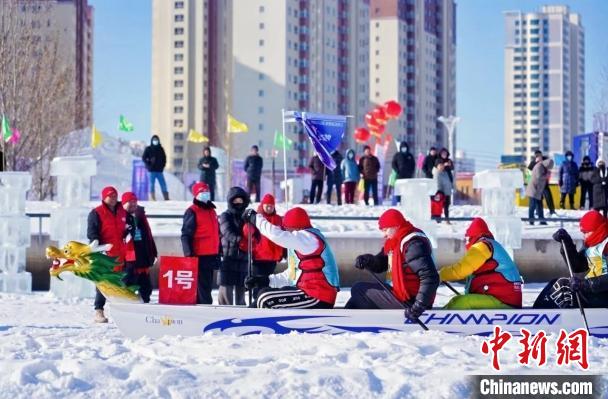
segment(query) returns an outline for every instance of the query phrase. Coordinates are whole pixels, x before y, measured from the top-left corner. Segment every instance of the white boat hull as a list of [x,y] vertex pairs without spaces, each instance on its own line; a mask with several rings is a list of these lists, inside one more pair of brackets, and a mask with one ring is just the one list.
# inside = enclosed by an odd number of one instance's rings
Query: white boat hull
[[[291,332],[337,334],[360,332],[408,332],[421,330],[421,326],[404,319],[402,310],[361,310],[339,309],[326,310],[316,309],[254,309],[243,307],[203,305],[184,306],[152,304],[110,303],[111,316],[122,333],[129,338],[136,339],[144,336],[155,338],[167,335],[198,336],[207,333],[237,335],[264,334],[286,334]],[[525,328],[534,333],[541,330],[550,333],[559,333],[561,328],[569,332],[585,326],[578,309],[555,310],[532,309],[456,311],[452,310],[434,309],[424,313],[420,319],[432,330],[465,335],[490,335],[497,325],[515,335],[521,335],[520,329]],[[608,309],[585,309],[592,336],[608,338]]]

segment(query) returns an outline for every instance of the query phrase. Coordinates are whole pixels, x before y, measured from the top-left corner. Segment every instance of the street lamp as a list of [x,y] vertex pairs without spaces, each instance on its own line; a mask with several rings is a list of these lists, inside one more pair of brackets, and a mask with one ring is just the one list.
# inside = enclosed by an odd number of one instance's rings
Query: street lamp
[[445,127],[448,133],[448,149],[451,157],[455,157],[455,141],[454,132],[456,125],[460,120],[460,117],[455,116],[451,115],[447,117],[443,116],[438,117],[438,121],[440,121]]

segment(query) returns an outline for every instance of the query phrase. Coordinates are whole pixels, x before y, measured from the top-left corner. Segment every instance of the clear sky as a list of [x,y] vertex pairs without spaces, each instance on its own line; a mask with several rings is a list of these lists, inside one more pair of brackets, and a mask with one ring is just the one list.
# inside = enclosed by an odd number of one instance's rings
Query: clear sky
[[[581,13],[586,39],[586,130],[592,128],[592,117],[597,101],[597,90],[594,85],[599,79],[602,66],[608,66],[608,41],[605,27],[608,16],[608,0],[553,0],[457,0],[457,113],[461,118],[457,133],[458,148],[466,150],[469,155],[475,157],[479,166],[492,166],[497,160],[503,149],[503,83],[504,25],[503,11],[511,10],[534,11],[544,4],[568,4],[573,12]],[[112,134],[117,134],[118,116],[122,113],[133,123],[136,129],[134,133],[120,133],[124,137],[147,140],[150,135],[151,39],[151,0],[89,0],[95,9],[94,56],[94,117],[97,127]]]

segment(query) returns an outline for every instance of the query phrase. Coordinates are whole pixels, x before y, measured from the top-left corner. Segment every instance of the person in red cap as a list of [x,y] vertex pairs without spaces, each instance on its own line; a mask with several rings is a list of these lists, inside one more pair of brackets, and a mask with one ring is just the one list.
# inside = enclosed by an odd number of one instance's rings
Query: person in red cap
[[578,293],[583,306],[594,308],[608,307],[608,221],[599,211],[593,210],[586,213],[579,222],[580,230],[584,237],[583,246],[578,252],[571,237],[565,229],[561,228],[554,233],[553,239],[561,244],[560,251],[566,263],[566,253],[570,261],[573,276],[569,278],[560,278],[550,281],[539,295],[534,304],[533,308],[569,308],[578,307],[574,293]]
[[448,309],[499,309],[522,308],[522,297],[521,276],[517,266],[503,247],[495,240],[486,223],[482,218],[474,218],[471,224],[465,233],[465,246],[467,251],[462,259],[455,264],[443,267],[439,273],[441,281],[466,281],[465,294],[456,296],[444,307]]
[[[87,238],[91,241],[97,240],[101,244],[112,244],[111,249],[107,251],[107,255],[116,258],[120,264],[119,270],[115,270],[121,272],[124,265],[125,257],[125,253],[124,236],[126,224],[126,213],[124,209],[118,202],[118,192],[113,186],[107,186],[102,190],[101,195],[102,203],[90,212],[88,216],[87,227]],[[107,323],[108,321],[104,314],[105,298],[97,288],[94,305],[95,309],[95,322],[102,323]]]
[[126,220],[125,243],[126,247],[125,256],[126,275],[123,280],[126,285],[136,285],[139,287],[138,291],[144,303],[149,303],[152,290],[152,285],[149,271],[151,266],[155,263],[158,253],[149,223],[146,216],[144,207],[138,205],[138,200],[135,194],[131,192],[124,192],[121,198],[121,203],[126,213]]
[[[264,275],[267,278],[274,273],[277,263],[284,257],[284,248],[276,244],[266,237],[260,234],[258,230],[250,224],[248,222],[245,226],[245,235],[249,235],[249,229],[252,229],[253,245],[253,265],[252,275],[261,277],[259,285],[253,288],[253,296],[256,300],[260,289],[268,287],[268,279],[263,279]],[[276,226],[282,227],[282,218],[276,213],[275,204],[275,197],[271,194],[266,194],[257,209],[258,214],[262,215],[267,221]]]
[[[298,206],[289,210],[285,215],[282,222],[283,229],[269,222],[265,217],[252,210],[247,210],[244,215],[244,219],[257,227],[261,234],[276,244],[287,249],[288,253],[288,269],[283,273],[272,276],[272,286],[281,288],[266,288],[260,291],[257,301],[257,308],[317,308],[328,309],[333,308],[339,288],[339,273],[334,254],[323,235],[319,230],[312,227],[309,217],[305,210]],[[247,276],[245,283],[246,287],[250,289],[262,283],[269,284],[268,277],[262,276]]]
[[[389,209],[380,216],[378,224],[385,238],[384,248],[377,255],[369,254],[360,255],[356,258],[355,267],[359,269],[365,269],[374,273],[381,273],[386,272],[387,287],[382,287],[375,283],[361,282],[355,283],[351,289],[351,297],[345,307],[363,309],[400,309],[406,304],[405,316],[411,320],[417,320],[424,311],[432,307],[439,282],[439,278],[434,260],[430,241],[424,233],[415,227],[396,209]],[[392,296],[386,289],[392,290]]]
[[192,193],[194,197],[192,205],[185,211],[181,233],[181,240],[184,257],[198,257],[197,304],[212,304],[213,275],[215,270],[219,268],[219,252],[220,244],[218,220],[214,205],[211,199],[211,192],[207,183],[199,182],[192,186]]

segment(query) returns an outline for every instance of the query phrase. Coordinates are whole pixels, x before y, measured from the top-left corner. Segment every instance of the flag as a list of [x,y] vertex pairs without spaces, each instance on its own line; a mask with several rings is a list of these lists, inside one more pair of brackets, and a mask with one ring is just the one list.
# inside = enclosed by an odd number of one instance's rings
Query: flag
[[204,143],[209,141],[209,139],[202,134],[193,129],[190,129],[189,132],[187,140],[188,141],[195,143]]
[[21,137],[20,131],[18,129],[14,128],[12,130],[12,135],[9,140],[9,143],[13,144],[17,144],[19,141]]
[[328,169],[333,170],[337,167],[331,155],[340,145],[346,129],[346,116],[338,115],[328,115],[308,113],[304,112],[300,116],[298,112],[295,119],[302,123],[309,138],[322,162]]
[[98,147],[102,142],[103,140],[101,133],[97,130],[95,126],[93,125],[91,129],[91,147],[94,148]]
[[237,120],[229,114],[228,115],[228,129],[227,129],[229,133],[243,133],[248,132],[248,126],[244,123]]
[[7,142],[11,139],[12,133],[11,129],[10,128],[9,122],[5,115],[2,116],[1,125],[1,130],[2,136],[5,142]]
[[119,117],[119,121],[118,130],[126,132],[130,132],[134,131],[134,125],[125,119],[124,115],[120,115]]
[[289,139],[290,138],[285,137],[285,141],[283,135],[280,131],[275,131],[274,141],[273,146],[276,149],[283,149],[283,147],[288,148],[293,146],[293,140]]

